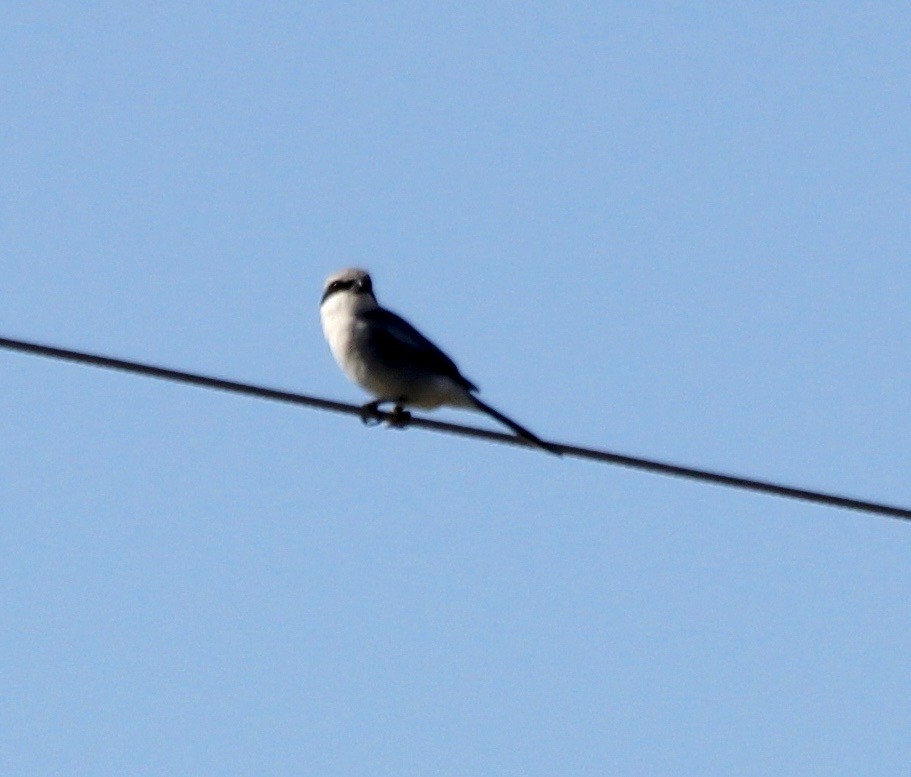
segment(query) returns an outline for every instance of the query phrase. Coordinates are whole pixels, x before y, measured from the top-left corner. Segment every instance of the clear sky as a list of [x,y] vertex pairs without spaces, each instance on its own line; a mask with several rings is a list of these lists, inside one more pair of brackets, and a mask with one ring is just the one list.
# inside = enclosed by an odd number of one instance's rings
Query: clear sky
[[[450,353],[488,401],[547,438],[906,505],[911,504],[911,263],[911,7],[907,2],[713,3],[5,3],[0,14],[0,333],[359,403],[363,395],[335,367],[318,325],[322,279],[344,265],[370,268],[380,300],[411,320]],[[416,430],[365,429],[358,420],[0,351],[0,771],[6,777],[58,775],[898,775],[911,763],[911,525]],[[436,417],[485,423],[483,417],[447,410]]]

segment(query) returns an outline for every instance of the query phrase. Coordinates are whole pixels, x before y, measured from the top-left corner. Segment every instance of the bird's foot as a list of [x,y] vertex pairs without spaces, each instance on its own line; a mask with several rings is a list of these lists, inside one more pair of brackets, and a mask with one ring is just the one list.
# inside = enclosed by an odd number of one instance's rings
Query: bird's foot
[[386,423],[390,428],[403,429],[407,427],[411,422],[412,418],[412,414],[404,409],[401,405],[396,404],[393,409],[386,418]]
[[375,426],[381,423],[383,416],[379,409],[381,401],[373,401],[363,405],[360,410],[360,416],[363,424],[367,426]]

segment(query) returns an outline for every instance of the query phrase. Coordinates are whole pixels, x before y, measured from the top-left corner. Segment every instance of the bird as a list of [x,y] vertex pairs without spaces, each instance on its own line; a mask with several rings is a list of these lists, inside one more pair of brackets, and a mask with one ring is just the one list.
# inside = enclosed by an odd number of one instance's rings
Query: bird
[[405,408],[433,409],[443,406],[471,409],[485,413],[504,425],[529,444],[559,455],[559,450],[477,397],[478,387],[464,376],[451,358],[407,321],[395,313],[380,306],[375,295],[371,276],[364,269],[348,268],[330,275],[325,281],[320,306],[321,325],[333,355],[346,376],[376,399],[362,406],[362,420],[379,422],[381,405],[391,403],[395,406],[386,419],[393,426],[405,427],[412,417]]

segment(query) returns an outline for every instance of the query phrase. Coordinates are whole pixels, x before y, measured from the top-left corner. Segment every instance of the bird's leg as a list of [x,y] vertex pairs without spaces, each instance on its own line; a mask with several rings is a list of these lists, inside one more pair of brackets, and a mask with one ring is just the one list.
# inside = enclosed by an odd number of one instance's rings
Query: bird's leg
[[368,426],[376,426],[381,422],[382,418],[379,408],[382,403],[381,399],[364,404],[361,408],[360,416],[363,423]]
[[405,410],[401,404],[396,403],[392,411],[387,417],[387,424],[392,428],[402,429],[408,426],[412,419],[411,413]]
[[388,427],[401,429],[407,427],[410,423],[412,419],[411,413],[405,410],[400,402],[396,402],[392,410],[388,414],[384,414],[380,409],[380,405],[389,400],[376,400],[363,405],[360,409],[360,416],[363,423],[369,426],[375,426],[381,423],[385,419]]

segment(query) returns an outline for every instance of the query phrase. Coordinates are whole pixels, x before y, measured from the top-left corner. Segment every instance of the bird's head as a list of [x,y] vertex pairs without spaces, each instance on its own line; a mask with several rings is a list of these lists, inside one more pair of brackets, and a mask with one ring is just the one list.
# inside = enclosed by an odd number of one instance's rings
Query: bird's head
[[367,306],[376,306],[376,301],[370,276],[366,271],[355,268],[349,268],[330,275],[325,282],[321,302],[321,306],[333,298],[346,298],[350,302],[355,302]]

